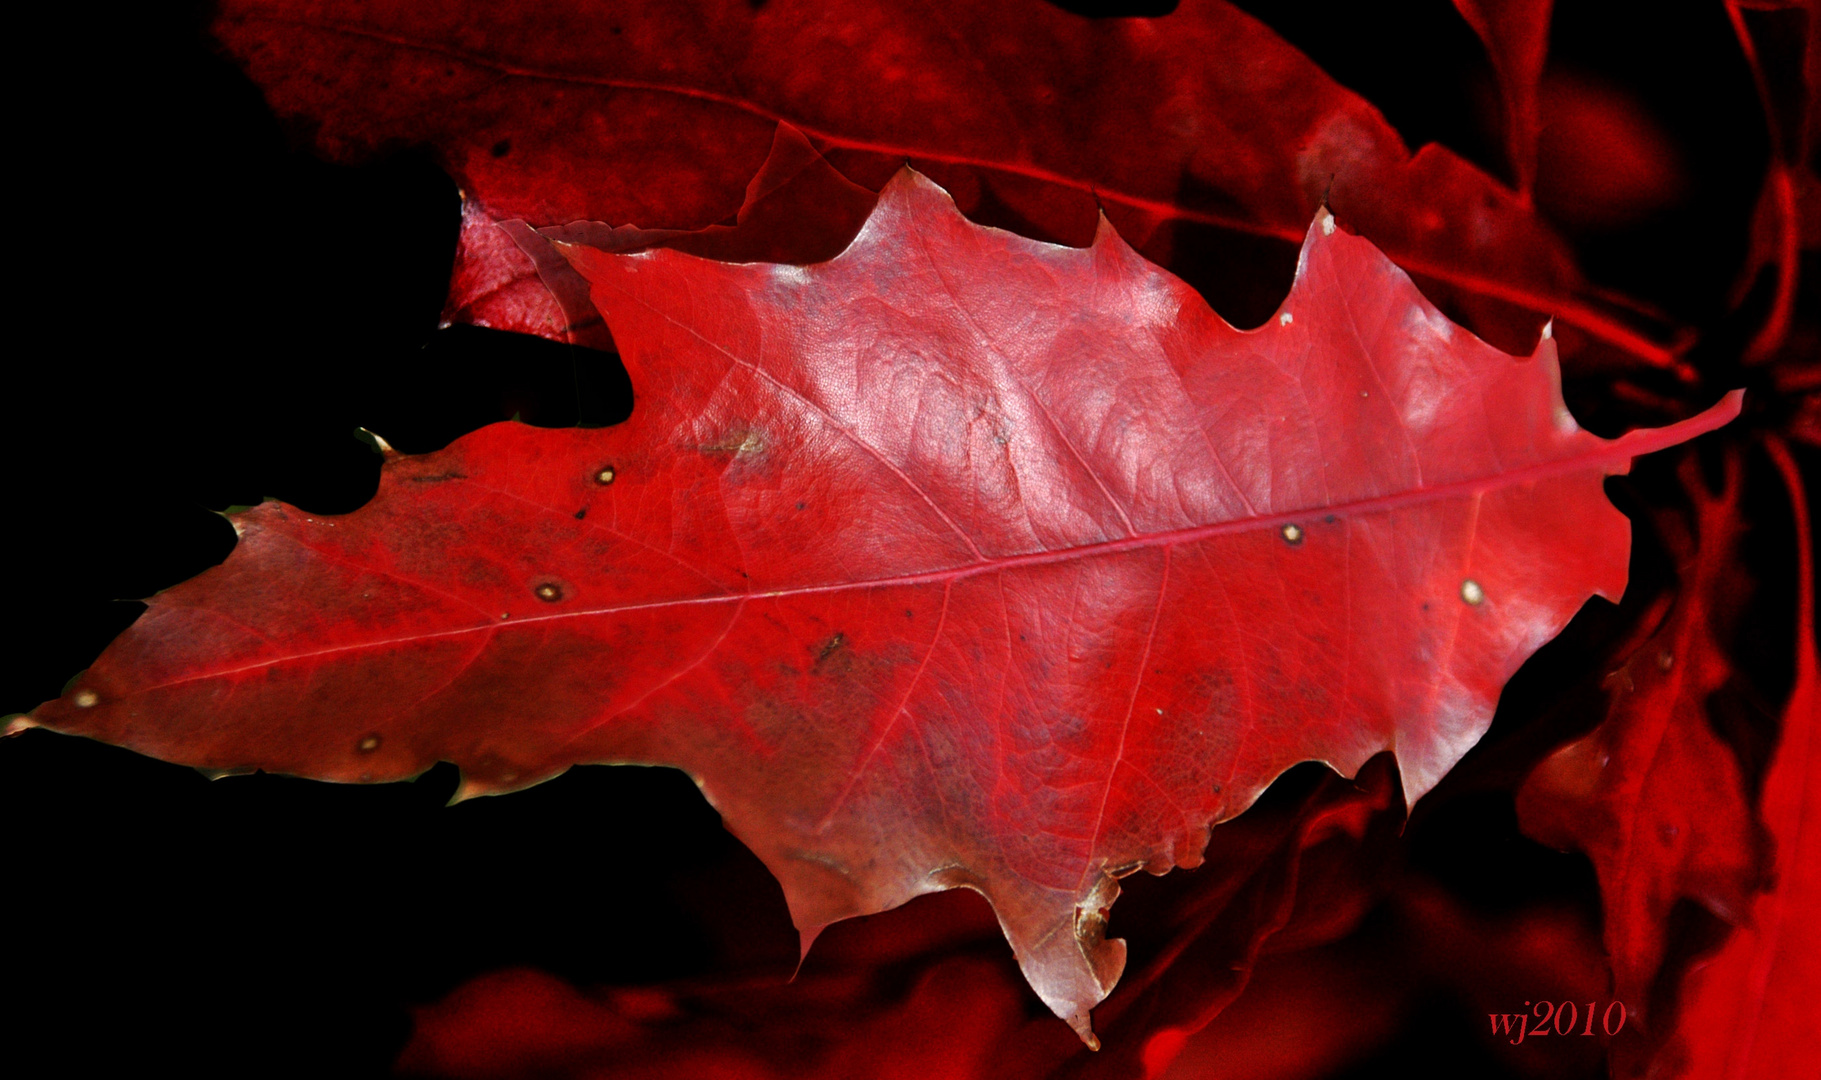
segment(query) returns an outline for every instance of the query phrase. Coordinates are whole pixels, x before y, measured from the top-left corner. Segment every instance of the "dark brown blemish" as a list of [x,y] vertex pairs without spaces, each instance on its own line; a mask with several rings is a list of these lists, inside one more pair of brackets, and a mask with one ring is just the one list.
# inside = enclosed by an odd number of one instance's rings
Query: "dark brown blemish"
[[842,647],[847,642],[843,632],[837,632],[821,645],[819,649],[816,662],[819,664],[828,659],[828,657]]
[[455,480],[462,480],[467,479],[467,475],[457,472],[447,472],[443,473],[407,477],[413,483],[437,483]]
[[580,520],[584,519],[587,513],[587,508],[585,507],[576,511],[573,516],[576,520]]

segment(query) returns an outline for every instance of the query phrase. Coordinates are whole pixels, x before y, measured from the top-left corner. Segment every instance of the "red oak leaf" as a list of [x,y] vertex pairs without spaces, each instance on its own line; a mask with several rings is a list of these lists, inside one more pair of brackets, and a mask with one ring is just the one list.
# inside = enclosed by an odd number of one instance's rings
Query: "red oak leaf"
[[1711,628],[1715,608],[1739,600],[1737,546],[1743,525],[1739,515],[1740,471],[1737,456],[1730,458],[1725,491],[1709,495],[1692,458],[1683,469],[1684,483],[1695,504],[1693,537],[1667,514],[1664,534],[1678,557],[1680,584],[1667,619],[1606,680],[1613,695],[1607,719],[1591,733],[1561,748],[1537,767],[1518,794],[1519,819],[1525,833],[1559,848],[1581,850],[1591,858],[1600,881],[1606,952],[1612,964],[1615,997],[1626,1003],[1639,1026],[1662,1026],[1651,1012],[1651,988],[1664,958],[1672,907],[1684,896],[1730,922],[1743,920],[1758,874],[1757,842],[1744,777],[1732,751],[1716,734],[1708,720],[1708,700],[1734,673]]
[[1821,929],[1815,916],[1821,909],[1821,733],[1816,730],[1821,707],[1821,663],[1816,660],[1813,545],[1805,488],[1792,454],[1774,437],[1765,443],[1788,488],[1794,507],[1798,565],[1796,681],[1783,715],[1780,741],[1761,795],[1761,817],[1773,841],[1772,886],[1754,898],[1746,926],[1736,930],[1716,957],[1690,975],[1678,1042],[1658,1075],[1719,1080],[1767,1080],[1795,1075],[1821,1058],[1821,1031],[1814,1022],[1815,1003],[1821,1000]]
[[[1190,0],[1164,19],[1092,21],[1034,0],[933,9],[924,4],[717,0],[629,6],[570,0],[538,4],[355,2],[348,0],[232,0],[222,5],[213,30],[282,114],[310,124],[320,150],[343,160],[398,142],[433,146],[466,195],[461,243],[446,318],[561,338],[566,320],[536,288],[530,263],[501,241],[491,224],[513,218],[550,226],[581,219],[692,230],[732,215],[780,120],[801,129],[846,175],[875,190],[907,160],[949,189],[970,216],[1044,238],[1083,245],[1094,235],[1097,205],[1152,260],[1172,268],[1228,261],[1245,269],[1220,282],[1250,299],[1265,279],[1255,270],[1261,237],[1287,272],[1306,223],[1323,198],[1490,342],[1527,352],[1551,315],[1570,338],[1664,367],[1675,357],[1588,291],[1563,243],[1529,211],[1526,200],[1438,144],[1411,153],[1382,115],[1249,15],[1219,0]],[[1233,252],[1230,260],[1207,260],[1209,248]]]
[[495,424],[430,455],[390,459],[373,502],[350,515],[318,517],[272,501],[233,518],[242,539],[228,562],[162,594],[82,677],[28,720],[214,770],[260,768],[344,781],[395,779],[453,759],[470,795],[520,788],[580,762],[652,762],[683,767],[781,883],[805,945],[827,924],[949,887],[984,893],[1037,994],[1089,1041],[1088,1014],[1120,978],[1126,950],[1104,930],[1122,875],[1199,864],[1212,825],[1241,813],[1284,769],[1314,759],[1352,775],[1376,752],[1394,751],[1407,800],[1425,793],[1486,730],[1503,682],[1591,596],[1624,589],[1630,525],[1603,497],[1602,479],[1736,415],[1740,394],[1672,427],[1605,440],[1579,429],[1562,402],[1552,340],[1527,359],[1503,354],[1451,325],[1374,246],[1318,216],[1279,314],[1252,333],[1232,329],[1183,283],[1144,261],[1105,224],[1087,249],[1053,246],[968,223],[939,188],[905,169],[841,256],[813,266],[720,263],[665,249],[622,256],[564,244],[621,346],[639,407],[619,428],[554,430]]

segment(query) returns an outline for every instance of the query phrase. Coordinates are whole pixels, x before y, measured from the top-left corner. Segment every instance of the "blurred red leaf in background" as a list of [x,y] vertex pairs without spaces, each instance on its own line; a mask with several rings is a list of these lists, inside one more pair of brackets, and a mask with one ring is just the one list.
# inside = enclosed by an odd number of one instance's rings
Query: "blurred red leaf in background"
[[1500,89],[1506,161],[1516,193],[1527,200],[1532,194],[1537,163],[1537,139],[1543,122],[1539,116],[1538,92],[1547,52],[1552,0],[1455,0],[1455,6],[1485,46]]
[[1743,928],[1735,932],[1723,949],[1691,977],[1684,1017],[1664,1074],[1697,1078],[1723,1077],[1738,1080],[1787,1076],[1793,1063],[1813,1062],[1821,1051],[1821,1035],[1811,1021],[1817,993],[1821,988],[1821,935],[1815,916],[1821,909],[1821,741],[1814,732],[1821,709],[1821,673],[1818,669],[1815,638],[1813,536],[1804,485],[1793,455],[1780,440],[1765,443],[1793,503],[1798,559],[1795,683],[1784,710],[1774,762],[1764,782],[1760,811],[1773,843],[1770,884],[1756,897]]
[[1397,799],[1393,770],[1380,760],[1354,786],[1331,774],[1299,800],[1274,802],[1216,831],[1207,857],[1218,873],[1193,872],[1190,887],[1152,898],[1125,921],[1136,928],[1135,953],[1144,958],[1124,983],[1128,992],[1095,1014],[1106,1041],[1100,1054],[1088,1054],[1055,1022],[1032,1011],[1015,968],[1003,961],[991,913],[965,890],[936,894],[887,913],[831,926],[791,985],[753,978],[589,994],[535,972],[505,972],[478,979],[418,1013],[413,1038],[398,1065],[404,1074],[485,1079],[530,1075],[581,1077],[611,1070],[620,1075],[1093,1077],[1161,1075],[1190,1036],[1240,992],[1262,947],[1297,953],[1347,934],[1372,894],[1373,866],[1396,831],[1397,815],[1384,813]]
[[1524,832],[1556,847],[1586,851],[1598,872],[1605,912],[1603,937],[1614,975],[1612,994],[1629,1005],[1634,1031],[1667,1031],[1650,992],[1664,960],[1672,908],[1686,897],[1730,923],[1742,922],[1758,880],[1760,853],[1747,792],[1736,756],[1707,722],[1707,701],[1734,677],[1712,629],[1716,610],[1737,605],[1750,593],[1736,558],[1743,467],[1735,454],[1727,459],[1725,486],[1718,495],[1709,493],[1693,458],[1679,471],[1695,508],[1689,525],[1667,512],[1659,524],[1677,561],[1680,584],[1658,627],[1605,679],[1613,701],[1608,718],[1590,734],[1559,749],[1541,764],[1517,793],[1517,811]]

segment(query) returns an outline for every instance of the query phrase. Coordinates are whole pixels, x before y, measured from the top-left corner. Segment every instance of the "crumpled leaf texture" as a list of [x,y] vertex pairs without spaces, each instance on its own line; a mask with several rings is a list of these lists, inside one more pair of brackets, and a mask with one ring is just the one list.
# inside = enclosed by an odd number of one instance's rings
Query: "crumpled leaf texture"
[[145,615],[35,721],[215,770],[257,767],[349,782],[411,776],[441,757],[462,766],[466,795],[523,787],[581,761],[659,762],[688,769],[730,826],[778,876],[806,945],[828,923],[958,885],[986,895],[1037,994],[1090,1041],[1088,1012],[1118,981],[1125,950],[1103,932],[1122,874],[1198,864],[1212,824],[1239,814],[1288,766],[1315,758],[1349,775],[1379,750],[1394,750],[1408,799],[1424,793],[1485,731],[1504,680],[1592,594],[1616,597],[1625,585],[1629,527],[1600,489],[1634,457],[1720,425],[1738,411],[1737,393],[1695,419],[1608,442],[1579,429],[1562,403],[1552,341],[1513,359],[1452,326],[1374,246],[1317,218],[1281,312],[1256,332],[1233,330],[1183,283],[1144,261],[1105,224],[1087,249],[1057,247],[968,223],[939,188],[907,169],[890,182],[851,247],[822,265],[727,264],[662,249],[622,256],[566,246],[621,346],[638,405],[627,424],[594,431],[492,425],[434,454],[390,460],[370,505],[333,518],[270,502],[234,518],[243,538],[228,562],[156,597]]

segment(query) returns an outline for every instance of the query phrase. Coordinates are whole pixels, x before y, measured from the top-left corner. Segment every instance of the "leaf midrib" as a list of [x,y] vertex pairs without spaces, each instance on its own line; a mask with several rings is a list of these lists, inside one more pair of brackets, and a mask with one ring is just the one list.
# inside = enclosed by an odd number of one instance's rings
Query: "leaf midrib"
[[[593,607],[347,644],[218,669],[135,689],[140,694],[207,679],[229,678],[242,673],[344,653],[450,638],[472,633],[493,633],[518,627],[676,607],[739,603],[757,600],[931,584],[949,585],[976,576],[1079,560],[1115,556],[1125,552],[1177,546],[1256,529],[1275,529],[1321,517],[1353,517],[1385,513],[1450,498],[1463,498],[1598,468],[1606,475],[1625,471],[1631,459],[1671,446],[1715,428],[1731,419],[1727,411],[1717,407],[1664,428],[1637,430],[1578,454],[1530,465],[1487,477],[1476,477],[1337,504],[1246,517],[1063,548],[987,558],[950,567],[868,579]],[[318,551],[291,534],[283,534],[311,551]]]

